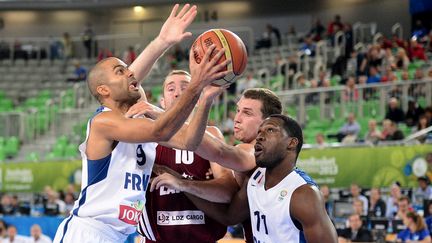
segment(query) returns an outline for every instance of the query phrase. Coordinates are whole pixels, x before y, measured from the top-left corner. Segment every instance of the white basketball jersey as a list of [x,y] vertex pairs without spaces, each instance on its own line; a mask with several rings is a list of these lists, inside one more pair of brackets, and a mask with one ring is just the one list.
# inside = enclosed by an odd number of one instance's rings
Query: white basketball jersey
[[254,243],[271,243],[306,242],[303,233],[294,223],[290,213],[290,202],[293,192],[299,187],[305,184],[309,184],[316,185],[309,176],[302,171],[297,169],[294,170],[280,182],[275,186],[267,190],[264,189],[266,168],[258,168],[252,175],[248,182],[247,188],[247,192],[250,211],[251,223],[254,239]]
[[[86,141],[79,147],[82,157],[82,183],[80,197],[75,203],[72,213],[75,216],[82,218],[88,217],[101,222],[116,232],[126,236],[135,232],[138,218],[144,208],[145,202],[145,194],[150,178],[155,157],[156,143],[149,143],[137,144],[118,142],[111,154],[104,158],[96,160],[91,160],[87,159],[85,151],[87,146]],[[101,106],[97,111],[96,115],[101,112],[110,110]],[[87,140],[91,126],[91,119],[87,127]]]

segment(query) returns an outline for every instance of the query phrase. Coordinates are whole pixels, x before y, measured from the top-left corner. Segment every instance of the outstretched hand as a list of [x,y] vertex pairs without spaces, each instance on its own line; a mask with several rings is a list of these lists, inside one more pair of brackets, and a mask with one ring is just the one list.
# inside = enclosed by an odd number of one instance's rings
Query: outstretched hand
[[159,34],[159,38],[170,46],[180,42],[184,39],[192,36],[192,32],[185,32],[186,29],[192,22],[194,20],[197,13],[197,8],[194,4],[191,8],[190,4],[185,4],[178,14],[177,11],[180,4],[176,4],[173,8],[170,15],[167,19],[163,25]]
[[222,57],[226,53],[224,48],[217,50],[215,45],[211,45],[206,51],[200,63],[197,63],[193,55],[193,50],[190,51],[189,62],[192,79],[202,83],[205,86],[211,83],[212,81],[220,79],[227,75],[231,71],[227,71],[226,66],[232,61],[228,59],[218,64],[218,62]]
[[150,192],[152,192],[155,190],[157,190],[162,186],[175,190],[179,191],[183,191],[183,179],[180,179],[168,173],[163,173],[152,180],[151,183],[150,188]]

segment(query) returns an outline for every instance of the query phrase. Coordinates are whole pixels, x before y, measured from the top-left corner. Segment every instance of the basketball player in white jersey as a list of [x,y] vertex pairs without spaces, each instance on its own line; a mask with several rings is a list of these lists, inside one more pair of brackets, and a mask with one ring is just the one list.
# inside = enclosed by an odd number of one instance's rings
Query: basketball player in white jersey
[[[235,195],[230,205],[217,204],[202,200],[194,202],[201,205],[198,207],[211,217],[225,224],[231,225],[242,221],[250,215],[252,222],[253,237],[255,243],[304,242],[313,242],[332,243],[337,242],[336,232],[324,208],[324,202],[316,185],[308,175],[302,171],[294,168],[303,143],[303,137],[301,129],[296,121],[283,115],[272,115],[261,124],[256,138],[255,151],[256,162],[259,167],[243,185],[241,190]],[[157,188],[162,185],[171,188],[176,188],[178,181],[165,179],[163,183],[157,182],[153,186]]]
[[[80,147],[83,163],[82,189],[79,198],[76,202],[70,216],[61,223],[53,242],[124,242],[128,235],[134,233],[137,220],[145,203],[145,193],[154,161],[156,142],[188,150],[194,150],[199,143],[205,130],[208,113],[214,99],[224,88],[208,87],[202,95],[196,113],[187,129],[181,129],[205,87],[215,80],[225,76],[228,72],[222,71],[230,60],[217,64],[224,51],[216,51],[213,45],[206,53],[202,63],[191,62],[190,68],[192,75],[190,84],[184,94],[172,108],[155,120],[125,118],[125,112],[141,98],[140,81],[147,73],[138,71],[139,79],[135,78],[134,71],[128,68],[125,63],[116,58],[107,58],[96,64],[89,74],[88,83],[90,91],[102,105],[88,124],[86,141]],[[159,35],[140,56],[147,53],[147,57],[138,57],[138,68],[143,65],[143,69],[150,70],[146,65],[152,65],[163,52],[162,48],[166,48],[188,36],[184,31],[196,15],[196,7],[191,8],[187,5],[177,14],[178,5],[176,5],[161,30]],[[214,57],[210,60],[212,53]]]

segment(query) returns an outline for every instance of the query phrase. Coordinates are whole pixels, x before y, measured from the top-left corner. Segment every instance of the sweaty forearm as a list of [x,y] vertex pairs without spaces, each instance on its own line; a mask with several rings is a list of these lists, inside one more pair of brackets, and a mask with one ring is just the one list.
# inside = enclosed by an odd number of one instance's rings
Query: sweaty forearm
[[199,85],[193,85],[189,85],[184,94],[180,97],[178,101],[174,106],[159,117],[156,121],[154,129],[154,133],[158,135],[155,135],[160,138],[161,141],[166,141],[170,139],[183,125],[189,116],[200,96],[202,89]]
[[210,202],[201,198],[195,196],[188,193],[186,193],[187,197],[193,202],[196,207],[202,211],[208,216],[213,219],[224,225],[234,225],[243,221],[245,219],[237,218],[237,219],[233,217],[234,215],[229,213],[228,207],[230,206],[226,204]]
[[207,181],[193,181],[191,180],[185,181],[185,185],[183,191],[183,192],[188,193],[211,202],[220,203],[228,203],[231,201],[232,197],[238,188],[229,188],[226,184],[226,180],[222,179],[214,179]]
[[196,150],[202,140],[204,134],[206,130],[208,117],[212,102],[206,100],[204,101],[200,101],[195,113],[187,128],[184,139],[185,139],[185,143],[187,150],[192,151]]

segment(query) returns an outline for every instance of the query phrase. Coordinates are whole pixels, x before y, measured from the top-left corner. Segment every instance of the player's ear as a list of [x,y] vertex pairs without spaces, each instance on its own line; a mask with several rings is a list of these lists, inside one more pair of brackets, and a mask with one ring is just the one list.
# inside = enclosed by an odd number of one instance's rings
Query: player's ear
[[109,95],[110,91],[108,87],[109,86],[104,85],[100,85],[98,86],[97,86],[96,90],[98,94],[102,96],[106,96]]
[[295,137],[290,137],[289,139],[288,137],[287,150],[297,149],[297,144],[298,146],[299,140]]

